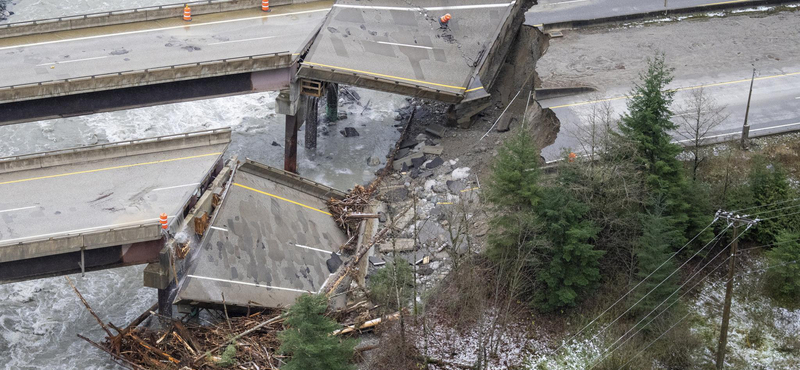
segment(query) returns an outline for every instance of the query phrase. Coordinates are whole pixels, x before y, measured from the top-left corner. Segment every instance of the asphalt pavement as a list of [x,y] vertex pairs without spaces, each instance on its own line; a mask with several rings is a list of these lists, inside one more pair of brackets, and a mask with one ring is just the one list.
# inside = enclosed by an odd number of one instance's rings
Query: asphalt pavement
[[227,144],[214,145],[146,154],[8,173],[0,175],[0,193],[6,195],[0,199],[0,245],[18,244],[25,242],[138,225],[156,224],[161,213],[176,214],[185,203],[221,155]]
[[0,86],[9,86],[63,79],[160,67],[281,52],[298,52],[330,10],[331,0],[306,4],[276,7],[268,14],[256,10],[213,14],[195,17],[192,22],[173,19],[28,36],[0,40],[0,70],[5,72]]
[[526,24],[537,25],[579,20],[585,20],[650,12],[662,10],[677,9],[708,5],[714,5],[726,3],[741,3],[745,5],[750,0],[735,0],[731,1],[711,0],[539,0],[538,4],[533,7],[526,15]]
[[[751,127],[751,137],[800,130],[800,63],[777,70],[769,70],[759,71],[754,82],[751,106],[748,120]],[[677,90],[672,108],[675,115],[674,122],[682,122],[679,117],[686,113],[686,101],[694,89],[703,88],[704,92],[715,99],[718,104],[725,107],[724,113],[728,115],[726,120],[708,134],[709,138],[719,141],[740,137],[745,115],[752,70],[742,70],[738,73],[706,78],[676,78],[669,87]],[[575,133],[586,127],[586,117],[594,106],[606,101],[610,104],[616,117],[627,111],[627,95],[631,88],[622,86],[608,89],[601,97],[596,94],[584,94],[540,101],[543,107],[552,109],[561,122],[561,130],[554,144],[544,149],[542,154],[547,161],[558,159],[563,150],[567,149],[578,152],[582,151]],[[675,141],[681,141],[686,139],[675,133]]]

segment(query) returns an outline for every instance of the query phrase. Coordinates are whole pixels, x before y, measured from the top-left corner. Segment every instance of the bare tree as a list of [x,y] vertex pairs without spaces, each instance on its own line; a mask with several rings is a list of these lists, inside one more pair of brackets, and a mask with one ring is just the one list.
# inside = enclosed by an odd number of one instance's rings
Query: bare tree
[[678,134],[686,140],[689,144],[689,150],[693,156],[692,179],[696,180],[698,167],[705,158],[702,153],[701,148],[707,144],[707,136],[709,132],[728,118],[729,114],[725,113],[725,106],[717,104],[716,100],[701,88],[691,90],[691,94],[682,108],[683,114],[679,115],[681,122],[678,129]]
[[592,104],[589,108],[582,116],[582,124],[580,124],[569,132],[577,141],[583,153],[589,156],[590,175],[594,176],[595,162],[604,151],[609,147],[610,135],[612,131],[612,126],[616,121],[613,108],[610,101],[601,99],[596,97],[597,102]]

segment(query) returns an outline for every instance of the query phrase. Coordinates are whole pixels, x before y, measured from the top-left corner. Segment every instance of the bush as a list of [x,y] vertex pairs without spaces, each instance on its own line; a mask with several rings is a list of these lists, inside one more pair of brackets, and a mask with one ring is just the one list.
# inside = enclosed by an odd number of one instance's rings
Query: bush
[[[407,303],[413,296],[413,290],[414,282],[413,271],[409,264],[401,258],[398,258],[399,262],[393,261],[389,262],[382,268],[369,278],[369,285],[371,298],[376,304],[380,305],[387,311],[395,312]],[[400,302],[398,302],[398,293],[400,297]]]
[[354,348],[357,343],[353,340],[343,340],[339,337],[330,334],[340,326],[335,322],[324,316],[327,309],[327,297],[323,295],[316,295],[304,294],[298,298],[295,304],[289,309],[285,323],[287,328],[278,335],[281,342],[280,352],[291,355],[291,359],[281,369],[289,370],[325,369],[330,370],[350,370],[356,368],[349,363],[353,356]]
[[753,230],[751,238],[762,244],[774,243],[778,234],[785,230],[795,227],[799,220],[797,216],[782,216],[791,213],[797,212],[797,208],[784,209],[798,204],[789,201],[796,198],[796,193],[790,186],[787,174],[780,166],[767,162],[763,157],[753,158],[753,164],[748,179],[749,196],[751,200],[747,205],[751,207],[759,207],[753,211],[757,217],[765,219],[758,224]]
[[778,245],[766,253],[770,266],[774,266],[767,270],[767,288],[769,295],[784,305],[797,306],[800,299],[800,262],[795,262],[800,260],[800,232],[791,232],[785,231],[777,236],[776,241]]

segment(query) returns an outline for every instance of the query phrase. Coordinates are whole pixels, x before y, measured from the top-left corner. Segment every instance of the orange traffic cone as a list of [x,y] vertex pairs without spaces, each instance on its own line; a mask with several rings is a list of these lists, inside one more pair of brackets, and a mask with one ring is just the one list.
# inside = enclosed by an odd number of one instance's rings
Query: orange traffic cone
[[162,213],[160,216],[159,223],[161,224],[161,228],[165,230],[168,229],[168,216],[166,213]]
[[186,4],[184,10],[183,20],[186,21],[190,21],[192,20],[191,9],[188,5],[189,4]]
[[266,12],[270,12],[269,4],[269,0],[262,0],[262,11]]
[[447,28],[449,22],[452,18],[450,14],[449,13],[444,15],[439,19],[440,26],[443,28]]

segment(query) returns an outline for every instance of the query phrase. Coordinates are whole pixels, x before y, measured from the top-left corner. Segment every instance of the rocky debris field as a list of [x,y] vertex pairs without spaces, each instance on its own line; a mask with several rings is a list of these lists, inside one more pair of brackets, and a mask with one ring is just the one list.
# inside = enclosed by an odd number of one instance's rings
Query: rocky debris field
[[711,14],[677,22],[663,21],[654,21],[611,27],[598,27],[563,31],[563,38],[551,39],[551,49],[537,62],[537,71],[545,87],[593,86],[601,91],[606,88],[632,85],[638,78],[638,73],[645,69],[647,58],[663,51],[669,64],[675,67],[675,80],[697,77],[724,75],[740,71],[742,67],[753,64],[760,70],[774,69],[781,70],[788,64],[800,60],[800,39],[796,38],[800,19],[800,8],[788,8],[795,9],[774,14],[759,12],[740,12],[725,16]]

